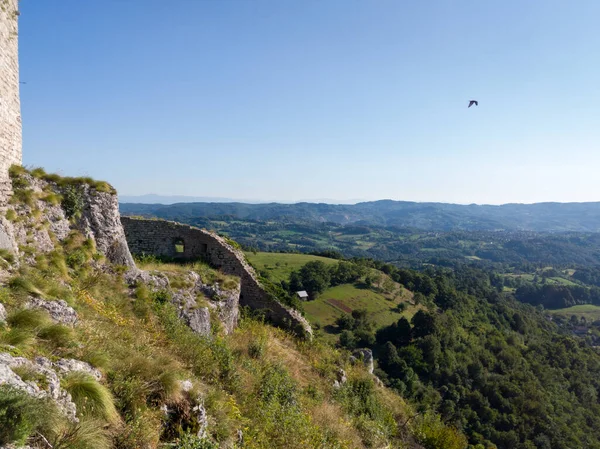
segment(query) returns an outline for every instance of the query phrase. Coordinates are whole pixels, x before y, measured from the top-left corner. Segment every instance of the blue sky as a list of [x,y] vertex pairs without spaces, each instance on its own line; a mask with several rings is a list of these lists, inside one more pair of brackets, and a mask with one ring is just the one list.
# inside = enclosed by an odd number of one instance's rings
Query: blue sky
[[[20,36],[21,88],[24,131],[24,164],[68,175],[87,175],[110,181],[124,196],[151,193],[288,201],[307,199],[383,199],[479,203],[600,200],[600,30],[600,3],[596,0],[413,1],[393,0],[98,0],[21,1]],[[467,109],[469,99],[478,99],[480,106]]]

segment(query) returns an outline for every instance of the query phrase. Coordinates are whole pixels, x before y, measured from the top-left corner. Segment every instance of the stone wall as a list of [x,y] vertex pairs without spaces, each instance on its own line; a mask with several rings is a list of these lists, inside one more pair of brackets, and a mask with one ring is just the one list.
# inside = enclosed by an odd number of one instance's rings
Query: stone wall
[[0,0],[0,199],[5,201],[10,191],[10,182],[8,176],[8,168],[13,164],[22,164],[22,134],[19,87],[18,40],[18,0]]
[[274,323],[289,328],[301,336],[309,337],[313,334],[309,324],[297,311],[284,306],[266,292],[260,284],[253,269],[246,261],[242,252],[232,246],[223,238],[213,233],[201,229],[170,221],[145,219],[129,217],[120,217],[122,223],[129,248],[132,254],[145,254],[173,258],[181,260],[192,260],[202,258],[225,273],[241,277],[241,284],[240,305],[259,310],[263,310]]

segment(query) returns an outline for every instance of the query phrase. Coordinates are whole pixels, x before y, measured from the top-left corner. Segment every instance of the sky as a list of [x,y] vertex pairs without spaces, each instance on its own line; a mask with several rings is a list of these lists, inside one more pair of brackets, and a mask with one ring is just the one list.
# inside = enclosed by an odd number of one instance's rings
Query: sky
[[[387,199],[489,204],[600,200],[600,1],[514,0],[492,1],[470,0],[144,0],[22,0],[19,28],[22,112],[24,131],[23,164],[70,176],[89,176],[111,182],[122,195],[154,194],[236,198],[250,201],[349,200]],[[479,100],[479,107],[466,108],[470,99]]]

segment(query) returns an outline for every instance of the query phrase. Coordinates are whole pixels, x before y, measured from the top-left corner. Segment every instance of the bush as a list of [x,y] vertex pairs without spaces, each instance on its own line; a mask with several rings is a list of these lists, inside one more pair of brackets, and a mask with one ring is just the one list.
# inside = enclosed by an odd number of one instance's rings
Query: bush
[[54,423],[53,417],[57,417],[59,413],[51,401],[34,398],[19,390],[3,385],[0,388],[0,445],[11,443],[23,444],[27,438],[35,432],[46,433],[47,430],[51,430]]
[[459,433],[456,429],[446,426],[441,420],[439,415],[428,414],[418,418],[413,425],[413,433],[419,442],[427,449],[464,449],[467,445],[467,441],[465,436]]
[[220,449],[217,443],[212,442],[206,438],[200,438],[195,435],[186,432],[181,438],[175,447],[178,449]]
[[84,203],[83,193],[81,187],[73,185],[68,185],[63,188],[62,195],[62,200],[61,205],[64,211],[66,216],[70,219],[72,218],[76,219],[80,217],[83,211]]

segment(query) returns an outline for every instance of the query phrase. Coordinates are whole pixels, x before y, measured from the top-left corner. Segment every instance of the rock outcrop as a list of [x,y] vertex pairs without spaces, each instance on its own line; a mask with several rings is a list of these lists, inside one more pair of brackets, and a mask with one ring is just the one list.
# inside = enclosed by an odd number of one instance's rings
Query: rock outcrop
[[[128,248],[120,218],[117,195],[111,191],[100,190],[92,185],[83,182],[63,185],[40,176],[36,177],[27,172],[13,174],[14,195],[16,199],[4,209],[4,215],[12,219],[3,218],[3,232],[0,232],[0,247],[5,247],[17,253],[19,246],[33,246],[37,252],[48,252],[53,250],[57,241],[62,241],[68,237],[72,229],[77,229],[85,236],[94,240],[98,251],[113,263],[134,268],[135,264]],[[76,204],[65,208],[64,195],[73,197]]]
[[360,348],[353,351],[353,358],[355,361],[357,360],[362,362],[370,374],[373,374],[374,370],[374,363],[372,350],[367,348]]
[[[49,360],[43,357],[36,357],[34,362],[22,357],[14,357],[7,353],[0,353],[0,385],[5,384],[18,389],[34,397],[41,398],[49,397],[57,404],[62,413],[66,415],[71,421],[77,421],[76,412],[76,407],[71,398],[70,394],[61,388],[60,378],[53,368],[53,363]],[[41,376],[45,379],[45,384],[43,387],[32,381],[25,381],[12,369],[24,368]]]
[[73,325],[77,322],[78,318],[76,311],[63,300],[49,301],[39,298],[30,297],[25,307],[32,308],[38,308],[47,311],[54,322],[69,325]]
[[123,228],[120,221],[120,216],[117,195],[109,192],[101,192],[95,191],[88,185],[83,185],[83,192],[85,200],[81,218],[77,222],[76,227],[83,232],[86,236],[94,239],[98,250],[103,254],[113,263],[130,267],[134,267],[135,263],[130,253]]
[[135,287],[141,282],[154,291],[167,290],[171,292],[171,302],[177,307],[180,318],[195,332],[208,337],[211,333],[211,316],[217,317],[227,334],[231,333],[237,325],[239,312],[240,284],[231,289],[224,289],[218,283],[212,284],[205,284],[197,273],[191,270],[187,274],[183,288],[172,288],[167,277],[159,272],[151,272],[135,269],[125,273],[125,279],[130,287]]

